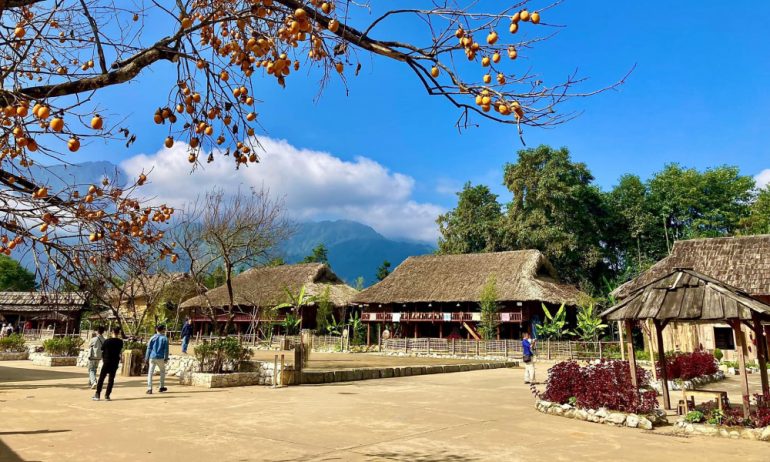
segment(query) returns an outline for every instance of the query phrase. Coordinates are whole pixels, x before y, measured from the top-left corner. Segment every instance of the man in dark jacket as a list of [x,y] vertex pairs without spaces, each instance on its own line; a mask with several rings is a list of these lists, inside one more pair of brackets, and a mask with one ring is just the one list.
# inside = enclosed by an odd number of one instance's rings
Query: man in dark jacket
[[93,398],[94,401],[99,401],[105,377],[109,376],[108,382],[105,395],[105,400],[110,401],[111,393],[113,388],[115,376],[120,362],[121,354],[123,347],[123,342],[120,337],[121,331],[120,327],[115,327],[112,332],[112,337],[104,341],[102,348],[102,367],[99,378],[97,383],[96,392]]
[[182,353],[187,354],[188,345],[193,334],[193,329],[190,318],[187,318],[181,330],[182,344]]

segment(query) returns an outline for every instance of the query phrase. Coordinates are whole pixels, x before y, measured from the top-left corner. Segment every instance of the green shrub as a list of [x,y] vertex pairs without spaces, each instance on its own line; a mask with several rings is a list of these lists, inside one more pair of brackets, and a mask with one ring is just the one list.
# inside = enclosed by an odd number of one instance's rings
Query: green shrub
[[0,351],[7,352],[22,352],[26,351],[25,341],[22,335],[18,334],[13,334],[6,337],[0,338]]
[[718,348],[716,348],[713,353],[714,357],[718,360],[716,361],[721,361],[724,356],[723,352]]
[[43,341],[43,345],[44,351],[51,356],[78,356],[80,348],[84,341],[79,337],[69,337],[57,337]]
[[695,410],[687,413],[685,417],[685,421],[692,423],[697,423],[702,422],[704,418],[704,414],[700,411]]
[[242,345],[236,337],[226,337],[210,341],[205,341],[194,348],[194,354],[199,363],[200,372],[217,373],[221,373],[227,371],[237,372],[240,368],[242,362],[247,361],[251,358],[252,353],[250,349]]
[[134,350],[140,352],[142,357],[144,357],[147,348],[147,344],[139,341],[133,341],[129,340],[124,342],[124,351]]
[[638,360],[645,361],[649,361],[650,359],[650,355],[648,351],[646,350],[636,350],[635,353],[635,358]]

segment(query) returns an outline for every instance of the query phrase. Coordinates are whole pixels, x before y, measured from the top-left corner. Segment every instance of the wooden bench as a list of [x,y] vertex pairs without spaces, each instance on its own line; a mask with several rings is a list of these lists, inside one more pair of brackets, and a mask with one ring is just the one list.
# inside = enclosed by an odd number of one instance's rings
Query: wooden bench
[[719,410],[723,412],[725,407],[729,407],[729,399],[726,391],[710,390],[683,390],[684,405],[683,414],[685,414],[696,407],[695,399],[698,398],[700,402],[709,401],[716,401]]

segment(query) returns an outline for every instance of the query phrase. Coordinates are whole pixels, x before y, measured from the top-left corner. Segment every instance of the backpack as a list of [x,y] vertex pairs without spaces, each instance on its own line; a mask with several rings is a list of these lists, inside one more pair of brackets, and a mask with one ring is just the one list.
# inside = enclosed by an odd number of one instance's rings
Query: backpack
[[95,339],[96,341],[91,344],[89,352],[89,359],[96,360],[102,359],[102,348],[104,341],[104,339],[97,336]]

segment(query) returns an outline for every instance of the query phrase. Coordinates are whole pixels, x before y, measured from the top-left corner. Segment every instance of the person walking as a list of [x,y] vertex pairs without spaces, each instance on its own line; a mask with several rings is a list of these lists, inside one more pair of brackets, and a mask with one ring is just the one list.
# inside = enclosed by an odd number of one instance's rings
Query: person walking
[[123,341],[120,337],[121,331],[121,327],[115,327],[112,331],[112,337],[104,341],[101,347],[102,361],[102,366],[96,388],[96,392],[92,399],[99,402],[105,378],[108,376],[108,382],[105,394],[105,400],[110,401],[116,373],[120,362],[121,354],[123,347]]
[[182,344],[182,353],[187,355],[187,351],[189,344],[190,340],[193,334],[193,329],[191,321],[189,318],[187,318],[181,330]]
[[93,334],[89,344],[89,360],[88,365],[89,381],[89,385],[92,389],[96,387],[97,381],[97,377],[96,375],[99,363],[102,358],[102,348],[105,341],[103,334],[105,330],[104,326],[99,326],[96,333]]
[[162,393],[168,390],[165,386],[166,365],[169,355],[169,346],[168,339],[165,334],[166,330],[165,326],[161,325],[156,327],[156,334],[152,337],[148,343],[145,358],[149,363],[146,394],[152,394],[152,386],[153,376],[156,366],[160,372],[160,386],[158,391]]
[[531,339],[529,332],[523,332],[522,344],[523,360],[525,366],[524,383],[527,384],[535,383],[535,371],[533,350],[535,346],[536,340]]

